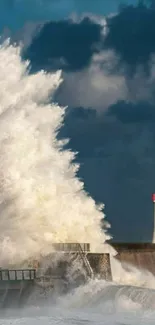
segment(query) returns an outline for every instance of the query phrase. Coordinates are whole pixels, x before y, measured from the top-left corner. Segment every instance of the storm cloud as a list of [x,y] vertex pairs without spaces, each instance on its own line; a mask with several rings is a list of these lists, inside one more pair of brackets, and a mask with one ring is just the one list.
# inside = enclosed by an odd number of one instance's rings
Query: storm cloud
[[97,201],[105,203],[105,211],[112,226],[111,232],[115,241],[148,241],[152,240],[153,220],[151,194],[155,189],[155,60],[155,13],[153,2],[148,5],[126,6],[117,14],[111,16],[106,19],[106,32],[100,16],[98,22],[89,16],[79,20],[72,19],[55,22],[51,21],[44,25],[23,54],[23,58],[28,58],[31,62],[31,72],[43,69],[49,71],[62,70],[64,81],[56,95],[56,99],[60,104],[69,106],[66,113],[64,126],[59,134],[59,138],[70,137],[69,147],[78,152],[77,160],[82,164],[78,176],[84,180],[86,189]]
[[83,107],[90,107],[101,110],[106,108],[118,100],[124,100],[134,102],[138,100],[150,101],[154,101],[155,54],[155,44],[154,40],[155,32],[155,11],[144,6],[126,6],[119,14],[113,15],[107,19],[99,17],[98,20],[93,17],[84,17],[80,20],[67,20],[56,22],[50,22],[44,25],[29,47],[24,53],[24,57],[30,59],[32,67],[32,72],[42,69],[49,71],[54,71],[62,68],[64,81],[56,97],[62,105],[68,105],[72,107],[82,106]]

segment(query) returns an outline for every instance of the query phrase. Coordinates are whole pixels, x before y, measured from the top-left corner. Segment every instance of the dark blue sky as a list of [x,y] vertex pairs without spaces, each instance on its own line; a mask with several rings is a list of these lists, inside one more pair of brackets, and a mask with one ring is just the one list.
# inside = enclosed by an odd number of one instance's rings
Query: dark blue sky
[[[145,6],[138,5],[138,1],[128,0],[124,9],[117,11],[119,1],[113,0],[43,0],[39,2],[39,0],[0,0],[0,30],[9,28],[12,38],[23,41],[25,45],[23,57],[31,61],[31,72],[43,69],[50,71],[62,69],[64,81],[56,95],[56,99],[60,104],[68,106],[64,127],[58,137],[66,137],[71,139],[69,147],[78,152],[77,160],[82,164],[78,176],[84,180],[86,189],[98,202],[104,202],[106,207],[105,212],[112,226],[111,232],[114,237],[115,241],[152,241],[153,219],[151,193],[155,191],[155,12],[153,8],[155,1],[148,0],[144,1]],[[85,18],[69,20],[65,18],[74,13],[85,13]],[[43,22],[41,30],[34,33],[36,22]],[[103,27],[104,15],[109,15],[107,19],[108,31]]]
[[[105,15],[116,12],[119,4],[119,0],[58,0],[0,0],[0,28],[8,27],[13,30],[21,28],[26,22],[34,21],[32,22],[43,21],[61,19],[65,18],[69,15],[76,12],[78,14],[85,12],[89,12],[95,14]],[[126,3],[131,4],[136,3],[136,0],[126,0]]]

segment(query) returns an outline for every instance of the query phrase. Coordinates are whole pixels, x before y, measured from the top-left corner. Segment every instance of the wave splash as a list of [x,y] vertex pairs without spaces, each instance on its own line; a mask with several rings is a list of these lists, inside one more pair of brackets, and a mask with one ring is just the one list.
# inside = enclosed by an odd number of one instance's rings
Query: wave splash
[[146,289],[138,288],[130,286],[123,286],[105,282],[105,281],[96,279],[96,280],[91,281],[84,286],[79,287],[74,291],[70,293],[64,298],[60,298],[58,306],[62,310],[68,310],[76,313],[82,318],[85,314],[85,317],[89,315],[89,320],[94,323],[114,325],[118,324],[124,325],[128,324],[129,325],[147,324],[153,325],[155,320],[155,314],[154,310],[155,304],[155,290]]
[[[50,299],[45,306],[34,305],[32,300],[30,305],[21,310],[17,310],[11,311],[11,317],[18,319],[20,325],[22,319],[23,324],[29,325],[31,324],[54,324],[61,323],[62,325],[73,324],[98,324],[121,325],[137,325],[142,324],[153,325],[155,321],[155,314],[154,310],[155,302],[155,292],[147,289],[134,288],[130,286],[120,286],[105,282],[106,281],[95,279],[97,280],[92,280],[85,285],[78,288],[63,297],[59,297],[56,303],[52,303]],[[7,317],[9,317],[9,312],[7,312]],[[5,324],[4,319],[2,324]]]
[[54,74],[48,74],[42,71],[34,75],[29,75],[29,62],[22,62],[20,54],[20,47],[11,46],[8,41],[0,46],[0,91],[1,95],[0,100],[0,262],[1,266],[6,266],[10,263],[18,263],[31,257],[49,254],[53,242],[90,242],[92,251],[103,251],[105,242],[109,237],[106,231],[107,226],[105,222],[105,233],[101,228],[101,223],[104,217],[101,205],[96,205],[94,200],[84,191],[83,183],[76,176],[79,166],[74,163],[75,154],[68,150],[63,150],[65,141],[57,141],[57,134],[63,123],[65,109],[52,102],[52,96],[62,81],[60,71]]

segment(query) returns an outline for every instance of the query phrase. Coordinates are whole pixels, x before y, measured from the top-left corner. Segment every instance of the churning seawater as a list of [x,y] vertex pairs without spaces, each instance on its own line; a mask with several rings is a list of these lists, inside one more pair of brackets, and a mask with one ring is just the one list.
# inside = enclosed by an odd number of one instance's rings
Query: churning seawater
[[155,313],[153,304],[153,300],[155,303],[155,293],[150,292],[145,289],[139,289],[123,287],[121,288],[113,284],[108,284],[101,280],[94,280],[84,286],[82,286],[65,296],[59,297],[58,302],[54,303],[48,299],[46,306],[36,305],[26,308],[20,311],[14,310],[7,310],[0,320],[0,325],[13,325],[17,324],[28,325],[53,325],[57,324],[62,325],[98,325],[102,324],[109,325],[126,325],[124,324],[133,325],[151,325],[155,324]]

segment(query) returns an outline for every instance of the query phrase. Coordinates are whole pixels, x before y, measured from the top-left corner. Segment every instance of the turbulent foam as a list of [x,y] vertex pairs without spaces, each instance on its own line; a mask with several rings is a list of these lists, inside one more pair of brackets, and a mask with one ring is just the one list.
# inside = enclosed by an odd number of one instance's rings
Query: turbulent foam
[[128,325],[132,324],[137,325],[142,324],[153,325],[155,321],[154,304],[155,292],[149,290],[124,286],[126,287],[118,286],[96,279],[77,289],[66,296],[58,299],[58,301],[54,304],[49,300],[45,307],[37,305],[34,307],[33,302],[30,307],[26,307],[22,310],[8,310],[5,314],[6,318],[0,319],[0,324],[23,324],[27,325],[34,324],[60,324],[64,325],[71,324],[91,324]]
[[49,254],[53,242],[90,242],[92,251],[99,251],[104,249],[104,243],[108,236],[101,228],[101,222],[104,216],[101,210],[102,206],[97,206],[94,201],[83,189],[83,183],[75,176],[79,166],[74,163],[75,154],[68,150],[62,150],[64,143],[57,140],[57,132],[62,125],[65,109],[51,102],[53,93],[59,86],[62,80],[60,71],[54,74],[47,74],[43,71],[33,75],[28,74],[29,63],[21,60],[19,47],[12,46],[6,41],[0,48],[0,83],[1,87],[0,108],[0,263],[2,267],[10,262],[16,263],[31,257]]
[[111,283],[107,283],[102,280],[96,280],[91,281],[84,286],[77,289],[65,297],[65,299],[61,298],[59,306],[61,307],[61,310],[72,310],[82,318],[83,314],[87,312],[87,318],[89,314],[89,321],[99,324],[107,324],[111,325],[120,324],[124,325],[127,324],[131,325],[132,324],[136,325],[141,324],[154,324],[155,318],[154,308],[155,304],[155,291],[147,289],[136,288],[129,286],[123,286],[115,285]]
[[112,273],[113,282],[114,281],[123,285],[128,284],[133,285],[131,286],[147,287],[145,288],[155,289],[155,278],[153,274],[146,270],[144,270],[138,269],[132,265],[125,264],[122,264],[112,256],[111,255],[110,261]]
[[124,285],[117,285],[113,283],[109,283],[103,280],[95,279],[97,280],[90,280],[87,284],[76,289],[63,298],[60,298],[60,303],[59,305],[64,307],[71,308],[93,308],[104,311],[103,310],[104,307],[107,308],[107,303],[112,302],[119,307],[121,304],[123,309],[123,300],[124,302],[124,308],[128,307],[127,306],[127,300],[129,303],[129,310],[132,303],[134,308],[139,309],[141,308],[154,310],[155,304],[155,290],[152,290],[143,288]]

